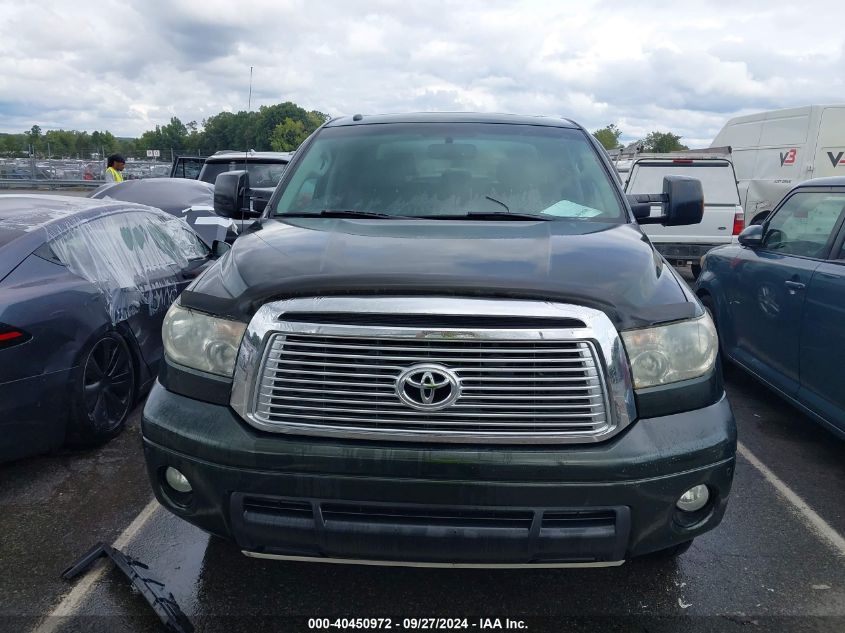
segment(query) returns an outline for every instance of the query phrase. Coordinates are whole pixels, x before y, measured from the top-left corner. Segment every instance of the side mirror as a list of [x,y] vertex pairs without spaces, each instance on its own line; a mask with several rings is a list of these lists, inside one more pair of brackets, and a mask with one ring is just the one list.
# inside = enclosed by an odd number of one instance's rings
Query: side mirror
[[[700,223],[703,217],[704,207],[703,189],[699,180],[683,176],[665,176],[663,182],[663,194],[635,194],[627,196],[635,216],[640,224],[661,224],[665,226],[676,226],[696,224]],[[664,214],[659,216],[650,216],[650,208],[653,203],[662,203],[664,210]]]
[[693,178],[681,176],[665,176],[663,184],[663,193],[667,196],[665,220],[661,223],[665,226],[674,226],[698,224],[702,221],[704,209],[704,199],[702,186],[700,181]]
[[223,241],[215,239],[212,243],[211,249],[211,253],[212,259],[218,259],[227,253],[231,249],[231,245]]
[[764,225],[750,225],[739,234],[738,239],[739,244],[751,248],[762,246],[764,235]]
[[216,178],[214,190],[214,210],[217,215],[228,218],[243,219],[248,211],[249,193],[249,176],[245,170],[220,173]]

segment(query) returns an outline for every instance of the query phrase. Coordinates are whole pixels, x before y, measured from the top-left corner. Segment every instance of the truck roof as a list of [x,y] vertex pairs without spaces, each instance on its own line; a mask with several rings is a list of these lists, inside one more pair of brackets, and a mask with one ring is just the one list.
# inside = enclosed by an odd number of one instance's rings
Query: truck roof
[[327,123],[325,127],[334,127],[371,124],[404,123],[483,123],[529,125],[569,128],[579,128],[577,124],[570,120],[562,118],[493,113],[451,112],[421,112],[417,113],[387,114],[346,116],[333,119]]

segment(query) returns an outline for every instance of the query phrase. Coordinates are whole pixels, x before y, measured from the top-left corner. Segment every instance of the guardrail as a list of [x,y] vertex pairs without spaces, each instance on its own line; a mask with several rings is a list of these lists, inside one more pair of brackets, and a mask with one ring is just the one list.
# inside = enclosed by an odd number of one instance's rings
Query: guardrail
[[74,187],[81,188],[96,188],[106,183],[106,180],[73,180],[51,179],[4,179],[0,178],[0,189],[12,189],[16,188],[29,189],[58,189]]

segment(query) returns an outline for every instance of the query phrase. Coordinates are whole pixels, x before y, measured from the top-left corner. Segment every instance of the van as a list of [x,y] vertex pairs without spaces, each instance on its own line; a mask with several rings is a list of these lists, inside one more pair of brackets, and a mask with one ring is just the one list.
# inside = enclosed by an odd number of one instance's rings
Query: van
[[730,119],[712,142],[713,147],[730,146],[748,224],[760,224],[789,189],[798,183],[811,178],[845,175],[845,105],[815,105],[760,113]]

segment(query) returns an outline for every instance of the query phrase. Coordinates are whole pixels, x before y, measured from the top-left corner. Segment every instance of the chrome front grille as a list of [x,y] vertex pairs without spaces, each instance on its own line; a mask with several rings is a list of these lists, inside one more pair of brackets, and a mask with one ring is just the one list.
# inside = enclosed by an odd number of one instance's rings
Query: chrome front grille
[[[602,313],[582,307],[538,302],[435,298],[346,298],[293,299],[263,306],[248,327],[236,365],[231,406],[248,422],[259,429],[280,433],[394,441],[472,442],[538,444],[600,441],[614,434],[634,418],[633,396],[624,352],[615,329]],[[440,409],[418,405],[399,393],[406,377],[418,367],[432,368],[453,378],[448,388],[456,396]],[[450,318],[439,323],[471,323],[472,315],[496,316],[495,327],[472,329],[467,327],[422,327],[421,313]],[[315,323],[293,316],[311,310],[327,315]],[[373,318],[357,318],[355,325],[343,323],[343,315],[360,312]],[[396,314],[398,326],[390,326],[390,314]],[[412,382],[411,397],[419,384]]]
[[[305,425],[327,425],[392,432],[493,434],[504,439],[511,434],[525,435],[603,433],[608,427],[604,390],[591,344],[584,341],[475,341],[439,339],[412,340],[363,337],[333,337],[304,334],[274,334],[269,342],[258,389],[255,416],[263,422]],[[455,372],[461,382],[461,393],[456,402],[443,410],[427,411],[411,408],[396,396],[396,381],[405,369],[423,363],[436,363]]]

